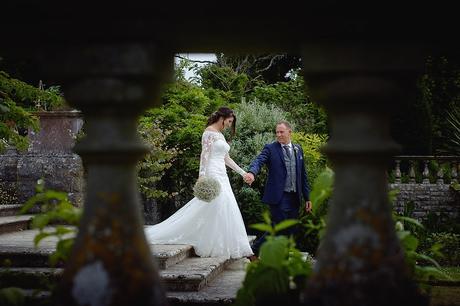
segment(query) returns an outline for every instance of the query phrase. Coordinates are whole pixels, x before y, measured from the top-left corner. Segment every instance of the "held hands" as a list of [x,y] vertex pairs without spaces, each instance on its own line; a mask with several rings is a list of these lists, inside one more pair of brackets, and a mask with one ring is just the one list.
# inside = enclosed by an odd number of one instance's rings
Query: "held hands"
[[255,179],[253,174],[251,173],[246,173],[243,175],[243,179],[247,184],[251,185],[254,181]]

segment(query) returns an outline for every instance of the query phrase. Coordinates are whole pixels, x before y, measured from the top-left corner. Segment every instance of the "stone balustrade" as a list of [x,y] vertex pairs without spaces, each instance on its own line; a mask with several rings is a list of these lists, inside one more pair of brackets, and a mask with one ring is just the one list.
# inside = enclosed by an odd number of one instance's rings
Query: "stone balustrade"
[[394,204],[394,208],[400,212],[404,211],[408,204],[412,202],[414,209],[411,215],[419,220],[425,218],[430,214],[435,214],[453,218],[457,217],[460,211],[460,193],[451,188],[451,183],[457,183],[460,163],[460,156],[394,156],[394,167],[390,176],[390,189],[399,191]]
[[[406,166],[403,169],[407,169],[407,174],[409,178],[408,183],[417,183],[417,171],[420,171],[422,179],[421,183],[428,184],[431,182],[430,177],[434,175],[430,170],[429,164],[433,162],[439,167],[435,174],[436,178],[436,183],[440,184],[454,182],[458,182],[458,176],[460,164],[460,156],[424,156],[415,155],[411,156],[395,156],[394,159],[395,164],[394,173],[394,183],[404,183],[402,179],[403,177],[404,171],[402,172],[402,166]],[[446,167],[450,168],[447,173]]]

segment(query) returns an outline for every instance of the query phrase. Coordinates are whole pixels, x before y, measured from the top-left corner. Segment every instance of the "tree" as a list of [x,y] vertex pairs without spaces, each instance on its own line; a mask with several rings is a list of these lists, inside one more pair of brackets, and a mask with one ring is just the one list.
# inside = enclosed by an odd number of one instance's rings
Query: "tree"
[[36,131],[39,127],[38,119],[29,111],[36,110],[37,105],[40,105],[40,108],[53,109],[65,105],[65,99],[56,91],[56,87],[50,88],[43,90],[30,85],[20,80],[12,78],[5,71],[0,71],[0,152],[4,150],[8,145],[12,145],[18,149],[23,150],[28,147],[28,139],[25,132],[29,127]]

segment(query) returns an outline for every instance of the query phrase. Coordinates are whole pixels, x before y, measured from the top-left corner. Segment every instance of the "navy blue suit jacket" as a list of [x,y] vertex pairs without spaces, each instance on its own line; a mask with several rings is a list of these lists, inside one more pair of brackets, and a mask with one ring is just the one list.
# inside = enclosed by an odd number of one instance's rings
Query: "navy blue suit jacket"
[[[265,203],[271,205],[277,205],[281,200],[284,190],[287,174],[287,169],[284,160],[282,148],[279,142],[275,141],[275,142],[265,145],[261,152],[251,164],[248,171],[257,176],[263,166],[267,164],[268,170],[268,175],[262,200]],[[294,148],[294,152],[296,159],[296,189],[299,196],[299,203],[302,203],[302,195],[305,201],[309,200],[309,185],[307,180],[307,176],[304,163],[303,151],[300,145],[296,144],[292,144]]]

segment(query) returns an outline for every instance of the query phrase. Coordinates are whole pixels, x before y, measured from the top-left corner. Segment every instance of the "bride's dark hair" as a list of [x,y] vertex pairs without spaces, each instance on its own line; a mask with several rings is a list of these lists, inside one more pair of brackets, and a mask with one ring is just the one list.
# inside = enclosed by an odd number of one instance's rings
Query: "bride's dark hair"
[[220,107],[218,110],[211,114],[209,118],[208,119],[206,127],[216,122],[217,122],[222,116],[224,120],[228,118],[233,117],[234,119],[231,128],[231,132],[232,138],[235,134],[236,130],[236,127],[235,129],[237,119],[235,114],[233,110],[227,107]]

